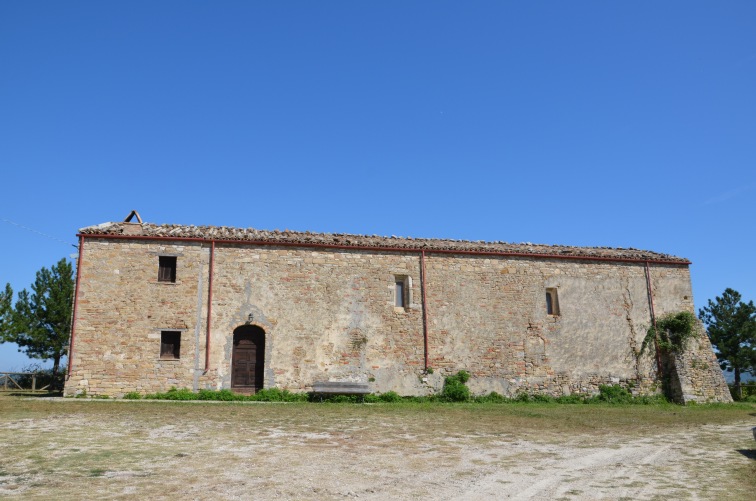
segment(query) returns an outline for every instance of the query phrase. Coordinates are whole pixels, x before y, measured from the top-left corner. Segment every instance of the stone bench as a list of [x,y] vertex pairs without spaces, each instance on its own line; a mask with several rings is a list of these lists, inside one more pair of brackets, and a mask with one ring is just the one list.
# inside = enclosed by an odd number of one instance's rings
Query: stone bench
[[343,382],[327,381],[313,383],[313,395],[319,395],[321,398],[325,395],[359,395],[363,401],[364,399],[364,395],[371,393],[368,383]]

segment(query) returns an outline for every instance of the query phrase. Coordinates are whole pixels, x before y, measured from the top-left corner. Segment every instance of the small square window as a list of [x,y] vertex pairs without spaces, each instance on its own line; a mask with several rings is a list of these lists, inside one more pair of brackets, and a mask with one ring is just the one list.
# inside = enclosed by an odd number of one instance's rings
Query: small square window
[[556,316],[560,315],[558,297],[556,288],[546,288],[546,306],[547,314]]
[[180,359],[180,349],[181,331],[161,331],[161,340],[160,359],[170,360]]
[[159,266],[158,281],[163,282],[176,283],[177,256],[159,256]]

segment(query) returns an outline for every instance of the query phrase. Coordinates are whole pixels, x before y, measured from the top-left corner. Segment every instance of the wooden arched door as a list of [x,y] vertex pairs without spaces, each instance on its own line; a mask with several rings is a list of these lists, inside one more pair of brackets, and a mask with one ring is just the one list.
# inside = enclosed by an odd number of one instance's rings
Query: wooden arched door
[[235,329],[233,338],[232,371],[231,388],[241,391],[253,393],[263,388],[264,376],[265,332],[260,327],[244,325]]

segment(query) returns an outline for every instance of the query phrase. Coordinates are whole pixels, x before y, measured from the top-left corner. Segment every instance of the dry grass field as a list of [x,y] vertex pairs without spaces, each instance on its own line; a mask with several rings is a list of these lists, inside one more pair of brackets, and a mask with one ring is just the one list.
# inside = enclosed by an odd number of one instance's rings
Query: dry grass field
[[756,446],[750,428],[756,425],[756,405],[720,406],[632,406],[528,404],[339,404],[197,403],[24,398],[0,395],[0,499],[279,499],[581,499],[752,499],[756,490]]

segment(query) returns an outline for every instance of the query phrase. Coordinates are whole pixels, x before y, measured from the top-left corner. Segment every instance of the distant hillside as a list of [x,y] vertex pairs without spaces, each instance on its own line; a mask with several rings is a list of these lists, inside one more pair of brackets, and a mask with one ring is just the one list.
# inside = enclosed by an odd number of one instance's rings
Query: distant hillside
[[[756,382],[756,377],[754,377],[749,374],[741,374],[741,383],[750,382]],[[734,373],[732,372],[723,371],[724,376],[728,384],[734,382]]]

